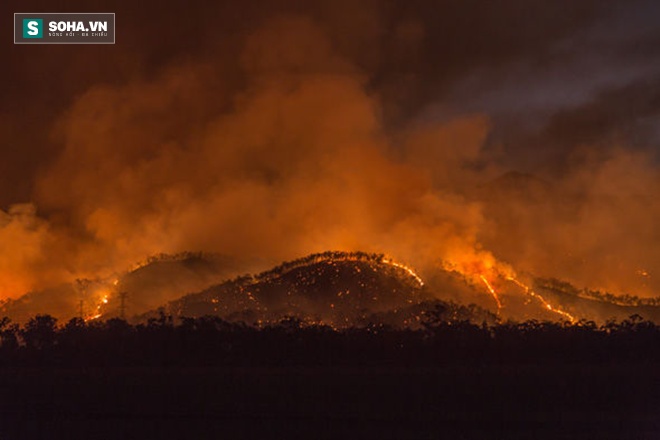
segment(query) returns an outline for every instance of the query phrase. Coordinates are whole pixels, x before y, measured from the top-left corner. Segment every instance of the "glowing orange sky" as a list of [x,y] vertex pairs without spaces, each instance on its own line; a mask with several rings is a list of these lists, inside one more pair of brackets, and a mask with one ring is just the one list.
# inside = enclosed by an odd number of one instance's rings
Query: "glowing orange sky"
[[139,4],[117,7],[117,44],[112,47],[12,47],[3,42],[11,85],[0,102],[3,157],[0,168],[0,297],[8,297],[79,277],[103,276],[122,271],[153,253],[205,250],[240,258],[257,257],[266,265],[328,249],[385,251],[425,271],[447,261],[494,259],[519,271],[568,279],[578,285],[648,296],[657,292],[658,184],[657,73],[657,27],[648,21],[657,5],[636,0],[611,11],[601,2],[541,2],[527,11],[524,2],[509,0],[497,5],[484,1],[479,8],[440,2],[397,3],[361,2],[270,2],[259,5],[165,6],[156,11]]

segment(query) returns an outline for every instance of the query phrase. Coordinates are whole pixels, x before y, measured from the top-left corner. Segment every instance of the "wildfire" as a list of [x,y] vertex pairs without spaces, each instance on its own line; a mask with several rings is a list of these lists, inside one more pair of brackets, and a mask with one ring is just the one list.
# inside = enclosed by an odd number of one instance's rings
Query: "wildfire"
[[92,315],[84,319],[86,322],[98,319],[102,316],[101,310],[103,306],[104,305],[108,303],[109,299],[109,294],[105,293],[101,298],[99,302],[98,302]]
[[498,293],[496,291],[489,282],[484,275],[480,275],[480,278],[483,282],[493,297],[497,305],[497,312],[499,316],[502,306]]
[[576,322],[577,320],[573,315],[558,308],[553,306],[541,295],[537,293],[528,286],[521,282],[517,279],[511,276],[506,279],[511,281],[517,285],[525,290],[527,294],[539,301],[544,307],[546,309],[563,317],[567,319],[572,323]]
[[502,269],[496,269],[496,262],[493,256],[485,253],[482,255],[473,255],[467,258],[461,258],[454,262],[443,261],[442,265],[445,270],[458,272],[468,279],[475,283],[479,280],[484,284],[488,293],[492,296],[496,303],[497,307],[498,316],[503,306],[499,295],[489,280],[495,279],[502,276]]
[[486,252],[482,252],[477,254],[472,254],[466,257],[457,259],[457,262],[451,262],[443,261],[442,266],[447,270],[454,271],[459,273],[474,283],[482,282],[497,304],[498,315],[503,307],[500,295],[489,280],[500,279],[504,279],[512,282],[524,290],[526,294],[540,303],[545,309],[573,322],[577,320],[573,315],[553,305],[544,297],[519,280],[514,270],[506,264],[497,261],[492,254]]
[[411,268],[405,265],[396,262],[391,259],[384,258],[382,261],[384,263],[403,270],[407,272],[410,276],[414,278],[421,288],[424,284],[424,283],[420,276]]

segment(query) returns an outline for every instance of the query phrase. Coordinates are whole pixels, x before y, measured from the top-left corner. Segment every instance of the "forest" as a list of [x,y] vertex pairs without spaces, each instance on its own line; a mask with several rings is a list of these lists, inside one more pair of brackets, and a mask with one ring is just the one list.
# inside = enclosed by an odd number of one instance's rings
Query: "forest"
[[163,314],[144,323],[132,324],[118,318],[87,322],[77,317],[61,325],[50,315],[37,315],[22,326],[13,323],[7,318],[0,319],[0,366],[28,365],[33,366],[69,366],[92,365],[117,366],[191,366],[263,365],[268,366],[295,365],[421,365],[428,366],[467,363],[499,363],[634,362],[651,363],[660,361],[660,327],[635,315],[623,321],[611,321],[599,326],[590,321],[581,321],[576,324],[534,321],[519,322],[475,323],[465,318],[469,308],[448,303],[439,302],[424,312],[418,329],[398,328],[377,324],[341,329],[288,317],[279,321],[257,325],[226,321],[219,317],[177,318]]
[[465,318],[474,315],[469,307],[439,303],[425,312],[418,329],[391,327],[383,324],[337,329],[293,317],[259,325],[225,321],[217,316],[178,319],[164,314],[136,324],[117,318],[86,322],[78,317],[61,324],[49,315],[37,315],[20,327],[6,318],[0,322],[0,439],[134,438],[138,439],[245,438],[503,439],[543,438],[654,439],[660,431],[658,412],[660,405],[660,327],[637,316],[600,325],[583,320],[575,324],[542,321],[478,323]]

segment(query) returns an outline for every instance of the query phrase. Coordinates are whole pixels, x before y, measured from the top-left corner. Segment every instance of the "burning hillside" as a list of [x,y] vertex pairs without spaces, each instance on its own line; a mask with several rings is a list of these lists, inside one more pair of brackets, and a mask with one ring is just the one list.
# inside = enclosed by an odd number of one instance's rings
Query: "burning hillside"
[[270,270],[254,276],[246,275],[172,302],[166,308],[166,313],[179,317],[218,315],[227,319],[245,321],[249,323],[275,322],[287,317],[295,317],[309,323],[321,323],[339,327],[353,326],[369,322],[373,315],[385,313],[399,313],[429,297],[422,280],[412,269],[383,255],[358,252],[325,252],[285,263]]
[[527,320],[567,321],[623,319],[636,314],[660,323],[660,305],[657,299],[639,298],[577,288],[566,282],[518,275],[511,267],[498,261],[488,253],[472,254],[451,262],[445,261],[419,275],[414,269],[382,254],[329,251],[286,262],[258,275],[245,275],[229,280],[247,266],[214,254],[188,253],[154,256],[127,273],[106,279],[79,279],[74,283],[27,294],[0,304],[0,315],[8,316],[16,322],[25,322],[36,314],[50,314],[63,321],[76,317],[90,320],[123,317],[132,321],[140,321],[164,312],[175,317],[219,316],[229,320],[260,324],[292,317],[308,323],[322,323],[337,327],[357,326],[380,323],[402,327],[418,325],[429,305],[438,300],[462,306],[475,305],[473,315],[462,313],[463,318],[478,322],[495,319],[520,321]]
[[140,263],[134,265],[133,269],[124,273],[103,278],[86,279],[82,278],[70,283],[64,283],[51,288],[33,291],[14,299],[8,299],[0,304],[0,316],[9,316],[14,322],[25,322],[36,314],[49,314],[61,320],[68,320],[77,316],[87,321],[104,317],[116,317],[122,315],[122,310],[127,310],[130,315],[141,314],[190,292],[195,292],[222,281],[238,272],[237,262],[215,254],[208,254],[186,252],[178,254],[153,256]]
[[479,322],[487,320],[483,312],[488,311],[492,317],[501,320],[539,320],[576,322],[580,319],[602,321],[612,318],[623,319],[635,313],[656,321],[660,316],[660,308],[654,303],[629,303],[625,305],[603,298],[587,298],[566,282],[561,289],[541,279],[532,279],[529,286],[513,273],[478,265],[472,267],[446,264],[428,274],[424,280],[411,268],[382,255],[359,252],[324,252],[285,263],[271,270],[255,275],[245,275],[171,302],[165,306],[142,317],[152,317],[161,312],[176,317],[197,317],[211,314],[233,321],[261,324],[292,317],[304,322],[343,327],[382,323],[404,327],[418,324],[429,302],[437,300],[463,305],[474,304],[479,312],[463,318]]

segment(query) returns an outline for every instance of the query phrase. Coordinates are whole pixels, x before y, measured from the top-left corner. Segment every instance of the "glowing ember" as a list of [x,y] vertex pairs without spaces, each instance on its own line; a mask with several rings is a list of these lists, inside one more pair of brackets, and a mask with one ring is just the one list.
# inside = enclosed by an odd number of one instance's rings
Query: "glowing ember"
[[511,281],[517,285],[525,290],[527,294],[539,301],[546,309],[563,317],[567,319],[572,323],[576,322],[577,320],[574,316],[569,313],[562,310],[556,307],[551,305],[544,297],[534,291],[529,287],[515,278],[513,277],[507,277],[507,280]]
[[396,267],[405,271],[415,279],[420,286],[420,287],[424,286],[424,283],[422,279],[416,273],[413,269],[405,265],[396,262],[391,259],[387,259],[385,257],[382,261],[383,263]]
[[497,261],[492,254],[484,252],[477,255],[470,255],[465,258],[458,258],[456,262],[451,262],[443,261],[442,266],[447,270],[458,272],[465,277],[475,283],[479,280],[484,284],[487,290],[494,299],[497,305],[498,315],[503,307],[500,296],[493,286],[490,280],[499,279],[505,279],[512,282],[524,290],[527,295],[541,303],[543,308],[554,313],[571,322],[575,322],[576,318],[569,313],[553,305],[545,298],[520,281],[519,280],[514,270],[508,265]]
[[649,272],[643,269],[640,269],[636,271],[636,274],[640,276],[645,278],[649,278],[651,277]]
[[[495,279],[502,276],[502,272],[504,269],[504,265],[500,265],[503,269],[496,269],[496,260],[489,254],[482,254],[484,255],[473,256],[466,258],[460,258],[457,262],[443,261],[442,265],[445,270],[457,272],[464,276],[467,279],[476,284],[478,280],[482,282],[486,288],[487,292],[492,296],[496,303],[497,307],[498,316],[503,306],[499,295],[492,285],[489,279]],[[506,268],[508,273],[510,269]]]
[[480,278],[486,286],[488,290],[491,294],[496,302],[497,306],[497,313],[499,314],[501,310],[502,306],[499,296],[488,280],[486,278],[484,275],[480,275]]
[[109,293],[104,293],[101,297],[95,307],[94,311],[91,315],[84,318],[85,323],[86,322],[99,319],[103,316],[102,309],[104,305],[108,304],[109,300]]

